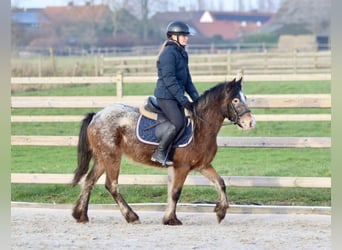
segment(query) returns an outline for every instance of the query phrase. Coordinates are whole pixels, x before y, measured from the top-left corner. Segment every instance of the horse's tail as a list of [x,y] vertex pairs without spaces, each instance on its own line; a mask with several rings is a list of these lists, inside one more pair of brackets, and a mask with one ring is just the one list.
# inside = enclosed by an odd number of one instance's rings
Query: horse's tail
[[87,129],[95,113],[89,113],[83,120],[81,126],[79,134],[78,145],[77,149],[78,153],[78,166],[74,173],[74,177],[72,182],[72,186],[74,186],[78,184],[81,179],[88,171],[89,167],[89,163],[93,155],[92,156],[92,151],[90,147],[87,135]]

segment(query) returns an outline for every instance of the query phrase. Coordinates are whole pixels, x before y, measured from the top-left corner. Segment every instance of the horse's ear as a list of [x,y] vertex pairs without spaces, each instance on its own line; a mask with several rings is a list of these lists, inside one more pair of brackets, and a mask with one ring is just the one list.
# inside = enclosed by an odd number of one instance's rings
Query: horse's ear
[[243,76],[243,70],[241,69],[237,74],[235,80],[236,78],[236,82],[240,87],[242,90]]
[[225,84],[225,89],[227,93],[229,93],[231,89],[232,89],[236,82],[236,78],[234,78],[230,81],[226,81]]
[[243,69],[240,69],[237,74],[236,76],[236,80],[238,81],[242,81],[242,80],[244,73]]

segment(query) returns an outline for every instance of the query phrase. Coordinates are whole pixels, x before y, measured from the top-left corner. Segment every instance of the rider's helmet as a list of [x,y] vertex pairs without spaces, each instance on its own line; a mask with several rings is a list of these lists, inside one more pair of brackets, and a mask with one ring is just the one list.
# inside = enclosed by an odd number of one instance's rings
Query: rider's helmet
[[190,35],[190,30],[189,26],[185,23],[180,21],[174,21],[169,23],[166,30],[166,34],[168,38],[172,35]]

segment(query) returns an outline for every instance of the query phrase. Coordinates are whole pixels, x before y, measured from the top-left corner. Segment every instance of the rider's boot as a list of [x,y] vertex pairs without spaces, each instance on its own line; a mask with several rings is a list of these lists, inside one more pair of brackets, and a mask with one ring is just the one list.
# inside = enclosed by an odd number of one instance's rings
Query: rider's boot
[[173,141],[176,135],[176,127],[172,124],[170,124],[166,131],[163,135],[160,141],[157,149],[152,155],[151,160],[155,162],[157,162],[163,165],[164,166],[172,166],[173,164],[173,162],[167,158],[167,151],[170,145]]

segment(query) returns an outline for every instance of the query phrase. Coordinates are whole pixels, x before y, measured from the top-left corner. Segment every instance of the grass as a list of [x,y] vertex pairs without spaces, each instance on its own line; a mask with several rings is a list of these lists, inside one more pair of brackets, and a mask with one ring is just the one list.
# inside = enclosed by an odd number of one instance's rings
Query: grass
[[[299,176],[303,177],[308,176],[330,176],[330,149],[325,149],[303,148],[299,149],[289,148],[278,149],[274,148],[261,148],[257,149],[249,148],[219,148],[213,164],[221,175],[245,176]],[[18,173],[72,173],[76,167],[77,163],[76,147],[33,146],[29,147],[12,146],[12,171]],[[121,170],[121,174],[166,174],[165,169],[153,168],[132,162],[125,158],[123,158]]]
[[12,76],[19,77],[37,77],[39,74],[39,65],[41,65],[41,76],[72,76],[76,75],[83,76],[94,76],[95,70],[95,57],[91,56],[68,56],[56,57],[52,58],[49,56],[32,57],[22,58],[13,57],[11,58],[12,72]]
[[[299,206],[303,205],[320,206],[331,206],[330,200],[326,198],[330,196],[330,189],[314,189],[310,188],[306,189],[292,188],[232,188],[228,187],[227,192],[231,204],[289,205]],[[73,203],[76,199],[80,191],[80,186],[73,188],[62,185],[34,185],[14,184],[12,187],[12,193],[16,193],[16,199],[25,202],[56,203]],[[167,186],[134,186],[120,185],[120,191],[128,203],[139,203],[143,202],[150,203],[165,203],[167,199]],[[217,200],[217,193],[213,187],[195,187],[185,186],[181,195],[180,202],[189,203],[211,203]],[[90,199],[90,203],[107,204],[113,204],[112,198],[102,185],[96,185],[93,191]]]
[[[330,177],[330,149],[290,148],[219,148],[213,163],[220,175],[239,176],[269,176]],[[11,170],[15,173],[73,173],[77,161],[76,147],[47,147],[25,146],[12,146]],[[296,188],[246,188],[228,187],[228,193],[231,203],[240,204],[297,205],[331,206],[330,189]],[[258,122],[256,130],[245,133],[240,131],[234,126],[223,126],[218,136],[298,136],[302,137],[321,136],[331,136],[331,122],[323,122]],[[80,186],[73,188],[67,185],[44,185],[12,184],[12,200],[54,203],[74,203],[80,191]],[[251,94],[293,94],[330,93],[330,81],[309,82],[246,82],[244,88],[247,96]],[[18,96],[87,96],[92,95],[107,96],[116,95],[115,85],[98,85],[68,86],[37,90],[16,91],[13,95]],[[71,122],[61,122],[59,123],[12,123],[12,135],[77,135],[79,130],[79,123]],[[153,186],[121,185],[120,190],[129,203],[150,202],[166,202],[166,186]],[[217,193],[213,187],[196,187],[186,186],[183,191],[180,202],[214,202],[217,198]],[[81,115],[98,110],[86,109],[22,109],[12,109],[12,115]],[[122,162],[121,174],[166,174],[166,170],[149,167],[134,163],[124,158]],[[303,114],[330,113],[330,109],[256,109],[251,111],[256,114]],[[144,84],[127,84],[124,89],[126,95],[152,95],[154,86],[153,82]],[[102,185],[97,185],[91,197],[90,203],[112,203],[113,200]],[[196,84],[200,93],[209,88],[214,84]]]
[[[319,94],[330,93],[331,88],[330,81],[313,81],[291,82],[284,81],[280,82],[244,82],[244,91],[246,95],[259,94],[276,94],[280,93],[285,94]],[[49,95],[58,96],[116,96],[116,85],[101,84],[95,85],[87,84],[89,85],[70,85],[48,89],[38,90],[34,89],[23,91],[18,90],[11,95],[15,96],[51,96]],[[156,83],[127,83],[124,87],[124,95],[152,95]],[[217,83],[199,83],[195,85],[201,94],[206,90],[214,86]]]
[[[254,130],[246,132],[237,129],[236,126],[228,125],[221,128],[219,136],[241,136],[243,137],[250,136],[312,136],[310,137],[319,136],[330,136],[331,123],[327,121],[317,121],[308,123],[306,122],[297,122],[287,121],[279,123],[269,122],[258,122],[257,126]],[[47,123],[32,122],[28,123],[12,123],[12,135],[52,135],[65,136],[78,135],[80,123],[70,122],[53,122]]]

